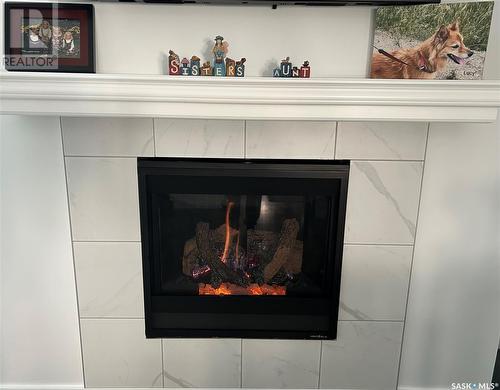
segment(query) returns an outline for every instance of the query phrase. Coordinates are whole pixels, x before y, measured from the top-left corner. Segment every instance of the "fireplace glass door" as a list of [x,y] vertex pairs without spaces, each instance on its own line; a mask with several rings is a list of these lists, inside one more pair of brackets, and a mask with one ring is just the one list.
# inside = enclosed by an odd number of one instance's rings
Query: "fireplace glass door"
[[233,337],[332,338],[336,325],[348,168],[347,164],[333,164],[245,161],[138,159],[145,294],[146,334],[152,337]]

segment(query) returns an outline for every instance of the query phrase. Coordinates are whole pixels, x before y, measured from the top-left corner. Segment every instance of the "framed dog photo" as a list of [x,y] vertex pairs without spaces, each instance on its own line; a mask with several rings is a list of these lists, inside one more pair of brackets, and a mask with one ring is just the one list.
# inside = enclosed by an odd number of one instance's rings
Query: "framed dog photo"
[[484,61],[486,57],[492,14],[494,5],[493,1],[408,6],[382,7],[376,10],[375,28],[370,78],[400,79],[418,79],[477,80],[482,78]]
[[5,53],[4,60],[5,68],[10,71],[80,72],[95,73],[94,47],[94,10],[92,5],[84,4],[43,3],[5,2]]

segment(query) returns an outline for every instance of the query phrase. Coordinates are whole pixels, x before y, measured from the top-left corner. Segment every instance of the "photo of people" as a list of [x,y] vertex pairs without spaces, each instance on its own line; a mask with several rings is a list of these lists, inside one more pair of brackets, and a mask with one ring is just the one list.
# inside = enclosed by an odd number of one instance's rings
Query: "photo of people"
[[80,21],[71,19],[25,19],[22,30],[23,36],[23,54],[51,55],[60,58],[79,58],[80,54],[80,42],[79,38],[80,32]]

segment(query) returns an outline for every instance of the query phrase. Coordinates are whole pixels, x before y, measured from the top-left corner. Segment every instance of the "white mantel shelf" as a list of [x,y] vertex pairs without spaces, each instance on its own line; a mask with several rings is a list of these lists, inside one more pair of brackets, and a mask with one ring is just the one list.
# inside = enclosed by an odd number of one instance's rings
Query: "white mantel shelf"
[[153,117],[233,119],[306,120],[435,121],[460,122],[490,122],[495,120],[500,103],[500,81],[386,80],[354,79],[314,79],[236,78],[88,74],[57,74],[10,72],[0,72],[0,112],[4,114]]

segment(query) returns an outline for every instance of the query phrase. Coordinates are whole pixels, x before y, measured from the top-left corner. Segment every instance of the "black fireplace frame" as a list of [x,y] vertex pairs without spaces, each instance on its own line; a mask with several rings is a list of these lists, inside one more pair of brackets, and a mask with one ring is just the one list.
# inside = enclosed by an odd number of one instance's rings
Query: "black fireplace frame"
[[[154,158],[141,158],[137,159],[140,220],[142,251],[145,323],[146,338],[198,338],[202,337],[247,338],[314,339],[336,339],[337,328],[343,247],[348,184],[350,163],[345,160],[281,160]],[[151,279],[151,268],[153,264],[153,241],[151,209],[152,200],[148,191],[148,178],[158,175],[166,175],[170,176],[182,175],[205,176],[235,176],[291,178],[308,178],[340,180],[337,196],[338,202],[335,212],[330,219],[329,235],[328,260],[327,265],[330,269],[329,295],[320,305],[317,298],[286,297],[287,301],[282,300],[280,304],[293,305],[298,314],[293,320],[305,328],[288,330],[279,328],[281,323],[285,329],[293,316],[274,315],[277,300],[284,297],[264,296],[255,297],[249,296],[160,296],[154,294]],[[241,306],[256,307],[255,299],[258,299],[259,313],[266,316],[267,322],[262,325],[265,329],[230,329],[226,327],[214,328],[213,326],[190,328],[165,326],[168,322],[189,323],[202,319],[202,323],[246,323],[253,320],[252,314],[242,315]],[[196,313],[184,311],[186,306],[200,310]],[[319,309],[328,314],[318,315]],[[222,301],[224,310],[221,310]]]

